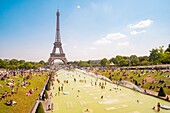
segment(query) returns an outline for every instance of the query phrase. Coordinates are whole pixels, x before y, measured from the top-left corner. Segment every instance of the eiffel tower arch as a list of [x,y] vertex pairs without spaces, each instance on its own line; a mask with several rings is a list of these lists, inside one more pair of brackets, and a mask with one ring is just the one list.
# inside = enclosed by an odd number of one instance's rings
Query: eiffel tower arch
[[[64,54],[61,41],[60,32],[60,30],[59,17],[60,16],[59,9],[56,14],[57,18],[56,29],[56,33],[55,40],[53,48],[52,53],[50,53],[50,57],[48,61],[48,63],[50,66],[54,65],[54,60],[58,60],[57,59],[62,61],[66,66],[67,64],[67,60],[65,56],[65,52]],[[56,49],[58,48],[59,49],[59,53],[56,53]]]

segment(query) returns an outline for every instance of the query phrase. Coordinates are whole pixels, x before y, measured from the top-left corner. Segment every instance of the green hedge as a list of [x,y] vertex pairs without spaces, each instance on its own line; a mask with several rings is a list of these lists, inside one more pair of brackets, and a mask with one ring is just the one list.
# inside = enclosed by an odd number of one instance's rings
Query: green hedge
[[50,82],[48,82],[46,86],[46,90],[49,91],[50,89]]
[[35,113],[45,113],[42,103],[40,102],[37,108]]
[[43,101],[44,99],[48,99],[48,95],[47,90],[44,90],[43,97],[42,96]]
[[166,95],[162,87],[161,86],[158,94],[158,96],[160,96],[165,97]]

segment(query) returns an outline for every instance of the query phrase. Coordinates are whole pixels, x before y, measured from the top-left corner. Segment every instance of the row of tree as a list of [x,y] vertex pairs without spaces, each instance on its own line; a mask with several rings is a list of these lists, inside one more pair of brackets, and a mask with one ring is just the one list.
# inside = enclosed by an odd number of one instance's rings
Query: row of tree
[[12,60],[4,60],[0,59],[0,68],[9,69],[13,69],[11,70],[16,69],[38,69],[36,68],[41,67],[47,65],[47,63],[46,63],[42,60],[39,62],[27,62],[24,60],[10,59]]
[[[168,48],[164,50],[162,45],[160,48],[155,48],[150,51],[150,55],[148,56],[139,56],[139,57],[135,55],[128,56],[124,56],[118,55],[117,56],[110,59],[104,58],[101,60],[97,60],[79,61],[69,62],[68,64],[75,66],[82,67],[105,67],[109,65],[110,63],[114,63],[117,66],[134,66],[143,65],[141,66],[147,65],[164,64],[170,64],[170,43],[168,47]],[[9,60],[4,60],[0,59],[0,68],[11,69],[37,69],[38,67],[47,66],[47,62],[45,62],[42,60],[39,62],[27,62],[24,60],[19,60],[15,59]]]
[[160,48],[155,48],[150,51],[150,55],[148,56],[139,56],[139,57],[135,55],[128,56],[124,56],[118,55],[117,56],[110,59],[104,58],[101,60],[95,60],[83,61],[79,61],[69,62],[69,64],[80,67],[87,67],[91,66],[93,67],[100,66],[104,67],[108,66],[111,62],[115,64],[117,66],[137,66],[142,65],[140,66],[148,65],[165,64],[170,64],[170,43],[168,47],[168,48],[164,50],[163,47],[164,46],[158,47]]

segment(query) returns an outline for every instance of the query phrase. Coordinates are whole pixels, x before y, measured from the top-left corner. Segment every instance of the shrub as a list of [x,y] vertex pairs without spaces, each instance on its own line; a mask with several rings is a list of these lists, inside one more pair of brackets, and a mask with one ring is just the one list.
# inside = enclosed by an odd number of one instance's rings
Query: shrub
[[35,113],[45,113],[42,103],[40,102],[37,108]]
[[42,98],[43,100],[48,99],[48,95],[47,90],[44,90],[44,92]]
[[158,94],[158,96],[160,96],[165,97],[166,95],[162,87],[161,86]]
[[45,97],[47,100],[48,98],[48,94],[46,90],[44,91]]
[[49,91],[50,89],[50,82],[48,82],[46,86],[46,90]]

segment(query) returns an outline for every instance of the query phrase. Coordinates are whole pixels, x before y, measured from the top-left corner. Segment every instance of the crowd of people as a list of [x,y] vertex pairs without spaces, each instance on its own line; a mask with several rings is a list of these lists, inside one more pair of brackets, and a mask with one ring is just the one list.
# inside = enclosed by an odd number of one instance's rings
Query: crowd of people
[[[9,106],[14,105],[17,103],[14,99],[15,96],[18,96],[18,94],[21,88],[26,89],[26,88],[31,86],[31,84],[30,80],[31,80],[33,75],[38,76],[39,80],[42,73],[43,75],[44,73],[43,71],[27,70],[16,70],[14,71],[9,71],[1,72],[0,75],[0,80],[1,80],[3,84],[4,85],[0,84],[0,101],[3,102],[5,101],[5,104]],[[39,87],[34,87],[36,88],[32,88],[27,91],[29,92],[25,92],[26,94],[26,96],[30,96],[32,94],[39,89],[37,88]],[[40,73],[41,73],[41,74],[37,74]]]

